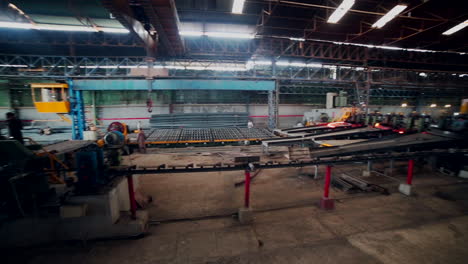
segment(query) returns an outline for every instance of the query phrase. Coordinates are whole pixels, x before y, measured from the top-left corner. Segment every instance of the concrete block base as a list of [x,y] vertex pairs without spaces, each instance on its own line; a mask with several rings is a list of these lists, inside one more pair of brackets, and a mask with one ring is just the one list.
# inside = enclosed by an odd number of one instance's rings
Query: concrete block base
[[65,218],[82,217],[86,216],[87,206],[87,204],[80,204],[76,205],[64,205],[60,207],[60,214],[61,218]]
[[406,195],[409,196],[411,195],[411,185],[410,185],[403,183],[399,185],[399,190],[401,193]]
[[371,171],[367,170],[363,170],[362,172],[362,176],[364,177],[368,177],[371,176]]
[[57,217],[43,218],[32,218],[34,217],[23,218],[8,222],[0,227],[0,248],[19,247],[27,247],[63,241],[71,241],[75,240],[84,241],[96,239],[109,239],[135,237],[146,233],[148,225],[148,211],[137,211],[137,219],[131,219],[130,213],[123,213],[116,224],[109,224],[106,217],[100,216],[90,216],[62,218]]
[[460,170],[459,175],[458,173],[458,177],[459,177],[463,178],[468,179],[468,171],[464,170]]
[[242,207],[244,208],[239,208],[238,215],[239,222],[242,224],[249,224],[253,222],[253,212],[251,208],[246,208]]
[[136,219],[132,219],[125,203],[129,204],[127,181],[125,177],[117,177],[97,194],[75,196],[69,197],[66,204],[63,204],[60,209],[60,213],[55,216],[45,217],[26,217],[3,223],[0,226],[0,247],[26,247],[62,241],[77,240],[85,241],[95,239],[106,239],[132,237],[143,235],[147,230],[149,216],[147,211],[142,210],[138,210]]
[[322,197],[320,200],[319,205],[321,209],[326,210],[331,210],[335,209],[334,199],[333,199]]

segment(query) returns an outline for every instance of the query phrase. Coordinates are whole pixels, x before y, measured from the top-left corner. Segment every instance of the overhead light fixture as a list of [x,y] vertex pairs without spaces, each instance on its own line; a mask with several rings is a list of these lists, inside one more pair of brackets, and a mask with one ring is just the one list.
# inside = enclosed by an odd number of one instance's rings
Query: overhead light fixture
[[307,39],[304,38],[300,38],[290,37],[289,39],[293,41],[298,41],[303,42]]
[[451,106],[450,104],[447,104],[443,107],[448,108],[452,107]]
[[129,33],[129,30],[125,28],[111,28],[99,27],[98,29],[103,32],[110,33]]
[[289,66],[294,67],[306,67],[307,65],[306,63],[298,62],[291,62],[289,65]]
[[85,32],[96,32],[119,33],[129,33],[128,29],[122,28],[117,28],[99,27],[95,28],[86,26],[70,25],[46,24],[38,24],[22,23],[14,22],[0,21],[0,28],[23,29],[47,30],[56,31],[62,31]]
[[407,107],[407,103],[403,103],[402,102],[401,107]]
[[204,35],[210,37],[230,38],[234,38],[249,39],[253,39],[255,36],[253,34],[243,33],[222,32],[205,32]]
[[290,63],[286,61],[277,61],[275,64],[278,66],[290,66]]
[[372,28],[381,28],[386,24],[397,16],[402,12],[409,6],[405,5],[396,5],[396,6],[392,8],[389,12],[382,17],[376,22],[372,25]]
[[98,32],[95,28],[91,27],[83,26],[61,25],[51,24],[37,24],[37,25],[33,27],[36,29],[43,30],[62,31],[71,31],[90,32]]
[[430,107],[433,108],[438,106],[435,104],[431,104]]
[[465,21],[453,27],[442,33],[442,35],[450,35],[468,26],[468,20],[465,20]]
[[233,3],[232,9],[232,13],[237,14],[242,14],[243,12],[243,11],[245,0],[234,0]]
[[177,66],[169,65],[164,65],[163,68],[168,69],[182,70],[186,70],[186,67],[184,66],[179,66],[175,65]]
[[245,65],[246,65],[246,69],[251,69],[255,66],[257,65],[262,66],[270,66],[272,65],[272,61],[268,60],[250,60],[248,61],[247,61]]
[[199,37],[204,35],[204,32],[194,31],[181,31],[178,33],[182,36],[190,36]]
[[306,66],[306,67],[311,68],[322,68],[323,66],[322,64],[318,63],[308,63]]
[[0,22],[0,28],[4,28],[21,29],[32,29],[33,27],[33,25],[28,23],[9,22],[2,22],[4,21]]
[[254,34],[245,33],[225,32],[210,32],[190,31],[181,31],[178,33],[182,36],[197,37],[206,36],[210,37],[227,38],[250,39],[256,38]]
[[354,5],[355,1],[356,0],[343,0],[343,1],[332,14],[328,19],[327,22],[330,23],[337,23],[351,8]]
[[268,60],[254,60],[253,63],[255,65],[263,65],[267,66],[272,65],[272,61]]
[[29,65],[21,64],[0,64],[0,67],[4,67],[19,68],[27,68],[28,66]]

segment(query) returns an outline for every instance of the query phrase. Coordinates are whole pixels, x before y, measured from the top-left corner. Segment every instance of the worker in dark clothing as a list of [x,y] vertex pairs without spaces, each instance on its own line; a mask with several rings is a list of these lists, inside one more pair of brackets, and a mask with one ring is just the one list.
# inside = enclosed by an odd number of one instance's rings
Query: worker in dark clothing
[[21,130],[22,128],[23,130],[22,122],[18,119],[16,117],[14,113],[10,112],[6,114],[7,122],[9,130],[9,136],[14,139],[19,141],[22,144],[24,144],[23,137]]

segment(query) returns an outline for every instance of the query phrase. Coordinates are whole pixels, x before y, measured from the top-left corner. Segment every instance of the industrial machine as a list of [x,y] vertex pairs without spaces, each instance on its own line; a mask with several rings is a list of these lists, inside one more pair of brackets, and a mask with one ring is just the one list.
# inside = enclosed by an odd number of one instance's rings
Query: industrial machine
[[38,207],[49,199],[53,192],[49,185],[47,172],[36,168],[48,168],[48,161],[46,157],[37,156],[30,150],[15,140],[0,140],[0,155],[3,157],[0,160],[0,219],[10,219],[20,216],[24,216],[29,213],[33,213]]
[[[0,162],[0,215],[7,218],[30,215],[35,215],[57,210],[61,203],[66,200],[69,195],[80,195],[97,193],[101,187],[106,185],[117,175],[116,171],[120,162],[123,149],[126,145],[125,138],[119,129],[123,128],[121,124],[116,127],[112,125],[105,137],[106,143],[104,147],[100,147],[93,141],[78,140],[74,141],[65,141],[45,146],[41,146],[33,142],[25,146],[14,140],[0,140],[0,154],[2,158]],[[62,183],[61,192],[57,192],[55,186]],[[66,191],[63,191],[63,183],[66,183]]]

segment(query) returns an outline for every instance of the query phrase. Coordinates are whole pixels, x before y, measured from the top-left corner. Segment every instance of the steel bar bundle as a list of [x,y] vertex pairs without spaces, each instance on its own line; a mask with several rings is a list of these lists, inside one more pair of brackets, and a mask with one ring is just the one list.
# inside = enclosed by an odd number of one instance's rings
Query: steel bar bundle
[[170,114],[152,115],[150,122],[150,128],[197,128],[228,127],[246,127],[248,120],[248,114],[245,112],[231,112],[229,113],[190,113]]

